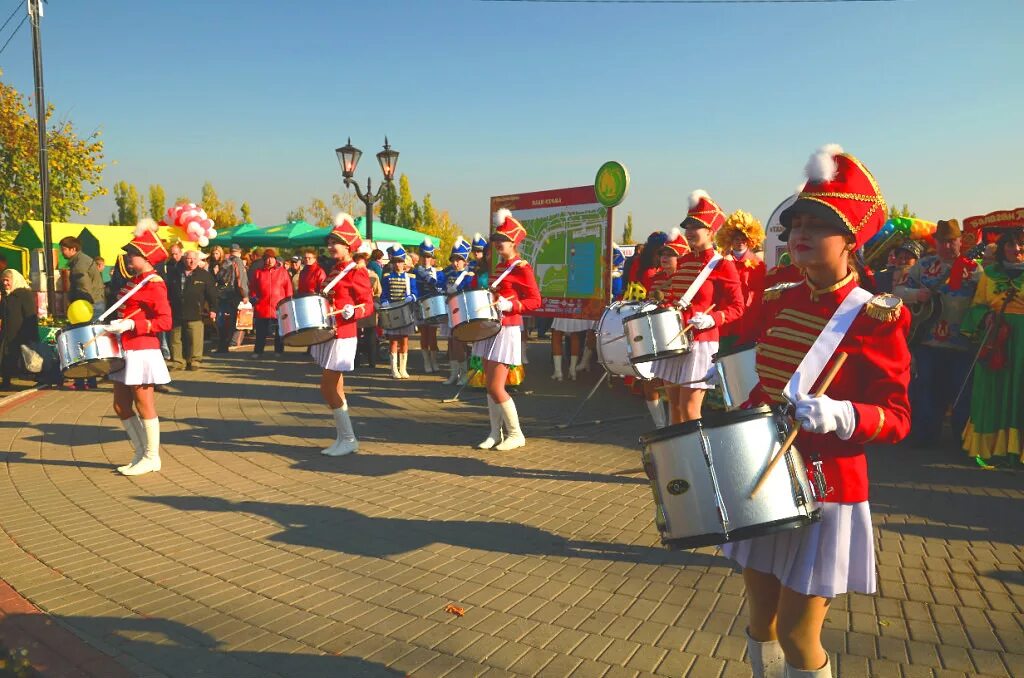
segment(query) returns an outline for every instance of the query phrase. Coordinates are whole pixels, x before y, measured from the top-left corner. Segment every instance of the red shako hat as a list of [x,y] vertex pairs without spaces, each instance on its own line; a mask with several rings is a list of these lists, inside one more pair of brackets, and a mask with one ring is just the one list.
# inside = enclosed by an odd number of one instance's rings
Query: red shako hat
[[676,256],[682,256],[686,254],[690,251],[689,245],[680,229],[677,227],[671,230],[669,237],[670,238],[661,249],[661,251],[668,249],[673,251]]
[[693,226],[699,225],[708,228],[713,232],[717,231],[725,222],[726,216],[722,209],[710,196],[705,190],[699,189],[692,192],[689,197],[688,208],[688,213],[681,225],[684,229],[689,223]]
[[819,217],[833,225],[838,229],[854,236],[857,250],[882,229],[887,219],[888,210],[885,201],[873,176],[856,157],[844,152],[840,145],[830,144],[819,149],[811,156],[805,168],[807,181],[797,196],[797,200],[779,216],[784,229],[782,240],[788,239],[792,216],[797,213],[808,213]]
[[168,253],[157,236],[158,226],[154,219],[144,218],[136,225],[132,240],[122,248],[128,255],[139,255],[146,259],[152,266],[156,266],[168,258]]
[[491,237],[492,240],[496,240],[507,239],[517,246],[523,242],[527,236],[527,232],[520,222],[513,217],[510,210],[502,208],[495,213],[494,221],[495,229]]
[[356,252],[362,244],[361,236],[355,226],[353,217],[349,213],[339,212],[334,216],[334,227],[327,236],[327,240],[334,239],[348,246],[350,252]]

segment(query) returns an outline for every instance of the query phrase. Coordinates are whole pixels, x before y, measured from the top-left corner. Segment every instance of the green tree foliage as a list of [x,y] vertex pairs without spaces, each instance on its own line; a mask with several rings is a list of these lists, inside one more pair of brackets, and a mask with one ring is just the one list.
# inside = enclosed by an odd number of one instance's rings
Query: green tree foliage
[[135,186],[122,180],[113,185],[114,200],[118,210],[111,216],[110,225],[135,225],[139,222],[141,202],[139,194]]
[[417,221],[415,211],[418,211],[418,206],[412,195],[408,177],[404,173],[400,176],[399,183],[399,195],[398,210],[396,220],[393,224],[407,228],[413,228]]
[[306,212],[304,206],[300,206],[286,213],[285,221],[301,221],[306,220]]
[[[27,220],[42,218],[39,178],[38,146],[36,116],[28,112],[24,96],[14,88],[0,81],[0,228],[16,228]],[[70,120],[51,122],[54,106],[49,105],[46,112],[51,208],[53,221],[68,221],[74,213],[88,214],[90,200],[108,192],[100,185],[103,169],[103,144],[98,130],[86,136],[79,136]]]
[[380,217],[383,222],[396,225],[399,214],[399,200],[398,191],[392,181],[383,188],[380,204]]
[[889,218],[917,218],[916,212],[911,211],[908,204],[904,203],[900,209],[896,208],[894,204],[890,204]]
[[216,228],[225,228],[237,225],[240,223],[235,211],[235,205],[233,201],[221,201],[211,182],[207,181],[203,184],[200,205],[206,212],[208,216],[214,223]]
[[241,215],[242,223],[252,223],[251,207],[250,207],[249,203],[244,201],[241,205],[240,209]]
[[333,215],[331,210],[325,202],[318,198],[313,198],[310,203],[308,210],[307,221],[311,224],[320,227],[329,226],[333,224]]
[[335,210],[347,213],[355,217],[362,215],[365,211],[363,204],[357,197],[354,191],[347,190],[343,193],[334,193],[331,197],[331,203]]
[[176,205],[184,203],[188,203],[192,202],[188,195],[181,195],[175,198],[174,204]]
[[149,214],[151,218],[158,221],[164,218],[166,211],[166,197],[164,188],[159,184],[154,184],[149,186]]
[[626,245],[630,245],[635,243],[633,236],[633,223],[632,214],[628,212],[625,224],[623,229],[622,240],[621,244]]
[[411,211],[412,215],[410,228],[418,231],[422,230],[423,217],[421,208],[419,203],[413,202]]

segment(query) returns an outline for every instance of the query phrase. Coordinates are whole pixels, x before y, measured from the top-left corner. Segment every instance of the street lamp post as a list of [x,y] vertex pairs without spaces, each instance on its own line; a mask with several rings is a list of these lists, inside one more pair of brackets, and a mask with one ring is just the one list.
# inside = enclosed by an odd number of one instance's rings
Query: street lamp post
[[373,242],[373,206],[381,199],[383,190],[385,186],[392,184],[396,170],[399,153],[389,145],[387,137],[385,137],[383,150],[376,155],[385,180],[378,187],[377,191],[373,193],[370,177],[367,178],[367,188],[365,193],[361,191],[358,183],[353,179],[362,151],[352,145],[350,137],[345,146],[336,149],[336,154],[342,169],[344,184],[348,187],[354,188],[357,196],[365,204],[366,214],[365,220],[366,226],[366,237],[367,241]]

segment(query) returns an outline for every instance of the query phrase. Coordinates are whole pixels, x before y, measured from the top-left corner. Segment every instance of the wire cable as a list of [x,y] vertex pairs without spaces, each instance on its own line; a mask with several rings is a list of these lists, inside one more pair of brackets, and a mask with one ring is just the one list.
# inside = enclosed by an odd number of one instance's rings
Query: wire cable
[[7,47],[28,19],[28,14],[26,13],[21,22],[17,26],[2,47],[0,47],[0,54],[1,56]]
[[21,7],[21,3],[20,0],[17,0],[15,4],[15,8],[4,22],[2,26],[0,26],[0,34],[4,30],[16,14]]

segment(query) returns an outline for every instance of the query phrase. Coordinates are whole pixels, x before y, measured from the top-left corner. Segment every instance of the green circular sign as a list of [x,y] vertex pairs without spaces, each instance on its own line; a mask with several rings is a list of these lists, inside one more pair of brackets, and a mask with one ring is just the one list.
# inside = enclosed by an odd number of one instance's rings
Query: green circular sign
[[610,161],[603,164],[597,173],[595,181],[595,193],[599,203],[606,207],[613,207],[621,203],[625,198],[629,185],[629,175],[625,166],[617,161]]

